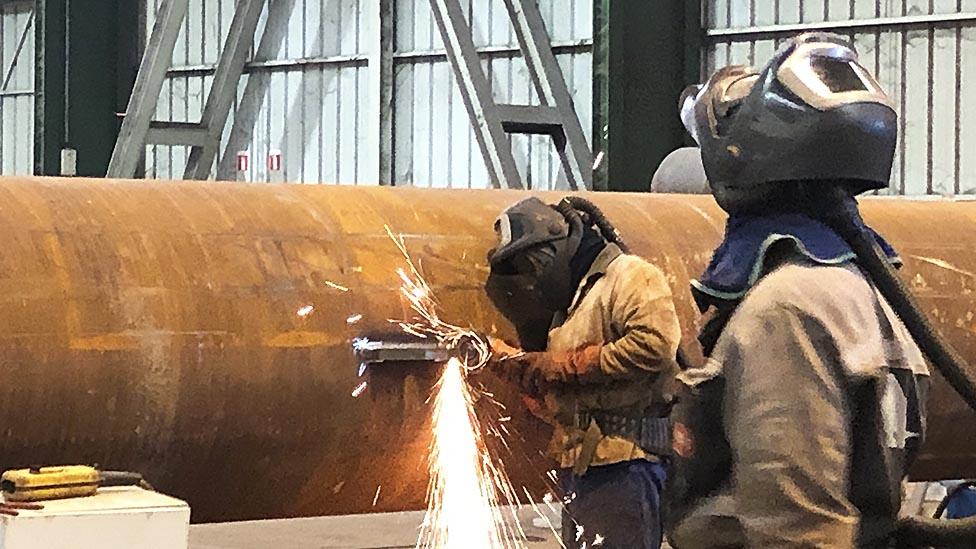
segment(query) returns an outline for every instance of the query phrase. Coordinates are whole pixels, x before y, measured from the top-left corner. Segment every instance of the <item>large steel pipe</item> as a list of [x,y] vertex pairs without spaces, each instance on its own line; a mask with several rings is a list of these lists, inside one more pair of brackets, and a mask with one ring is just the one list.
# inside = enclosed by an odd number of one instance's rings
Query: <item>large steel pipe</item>
[[[395,269],[403,264],[384,227],[402,234],[441,300],[444,317],[489,332],[510,333],[480,291],[487,271],[484,257],[493,240],[492,222],[501,209],[522,195],[512,192],[6,178],[0,182],[0,466],[42,463],[92,463],[141,471],[161,489],[190,500],[196,521],[397,510],[422,506],[425,488],[427,372],[406,372],[399,381],[384,381],[356,400],[349,393],[358,382],[349,340],[358,335],[390,332],[388,319],[403,317]],[[905,271],[930,316],[965,356],[976,360],[976,203],[878,200],[864,200],[865,217],[896,244],[906,262]],[[693,332],[695,314],[688,290],[688,280],[702,270],[723,229],[723,214],[708,197],[592,194],[636,251],[667,271],[687,333]],[[919,478],[976,476],[976,418],[939,380],[930,396],[930,438],[916,473]],[[523,417],[516,417],[535,467],[518,466],[519,482],[531,480],[549,466],[534,453],[546,438],[545,429]]]

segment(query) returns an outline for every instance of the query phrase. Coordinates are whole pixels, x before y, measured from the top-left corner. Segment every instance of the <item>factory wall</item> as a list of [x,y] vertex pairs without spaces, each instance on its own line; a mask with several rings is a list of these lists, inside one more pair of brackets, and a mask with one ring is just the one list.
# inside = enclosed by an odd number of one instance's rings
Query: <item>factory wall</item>
[[832,27],[855,41],[866,67],[872,69],[897,106],[901,124],[895,162],[888,194],[921,195],[976,194],[976,87],[976,0],[705,0],[704,19],[707,30],[704,74],[708,74],[717,66],[736,63],[762,65],[770,58],[782,38],[797,33],[799,28]]
[[[238,89],[234,112],[226,127],[214,176],[219,179],[316,183],[375,184],[378,178],[369,168],[380,153],[367,147],[365,137],[376,111],[370,108],[368,57],[378,39],[369,15],[369,0],[273,0],[265,10],[258,29],[257,44]],[[394,139],[391,180],[397,185],[485,188],[490,183],[427,0],[395,0],[394,5],[394,84],[392,112]],[[234,0],[191,0],[189,14],[173,55],[173,65],[158,102],[157,120],[197,121],[212,79],[214,66],[233,13]],[[526,103],[535,100],[502,0],[462,0],[486,71],[490,72],[496,101]],[[541,0],[540,5],[586,134],[591,133],[591,86],[592,0]],[[566,188],[554,150],[545,137],[513,136],[512,142],[524,181],[535,189]],[[184,147],[147,146],[146,177],[180,178],[188,151]],[[281,172],[268,171],[268,155],[281,151]],[[148,0],[147,32],[151,30],[159,0]],[[247,171],[238,173],[238,152],[248,152]]]
[[29,175],[32,171],[33,158],[34,98],[34,45],[33,10],[31,2],[0,2],[0,175]]

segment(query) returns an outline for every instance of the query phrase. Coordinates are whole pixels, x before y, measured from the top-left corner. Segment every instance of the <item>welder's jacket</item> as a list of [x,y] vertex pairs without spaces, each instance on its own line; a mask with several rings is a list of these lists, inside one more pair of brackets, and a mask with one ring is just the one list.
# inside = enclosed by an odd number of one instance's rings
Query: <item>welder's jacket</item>
[[923,438],[925,397],[928,370],[920,352],[904,326],[866,277],[853,265],[827,266],[789,260],[759,280],[733,312],[703,367],[684,371],[679,377],[692,389],[675,410],[676,479],[669,488],[671,544],[678,549],[706,547],[824,547],[885,546],[900,505],[900,484]]
[[549,451],[563,468],[602,465],[643,458],[656,459],[654,455],[644,449],[631,437],[606,435],[602,430],[595,433],[587,418],[590,413],[604,413],[617,418],[663,417],[669,412],[677,366],[674,359],[680,336],[680,330],[667,280],[660,270],[637,256],[623,254],[617,245],[609,244],[596,258],[584,277],[566,314],[558,316],[549,333],[547,350],[543,353],[527,353],[525,361],[540,360],[563,361],[561,365],[575,373],[563,382],[546,385],[540,396],[555,428]]

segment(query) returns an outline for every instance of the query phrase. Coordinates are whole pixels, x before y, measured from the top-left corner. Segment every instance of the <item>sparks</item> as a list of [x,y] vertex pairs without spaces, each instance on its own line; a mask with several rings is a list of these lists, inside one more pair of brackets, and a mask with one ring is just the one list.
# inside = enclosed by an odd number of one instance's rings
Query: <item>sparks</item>
[[362,314],[356,314],[349,316],[346,320],[347,324],[351,325],[357,323],[361,320],[362,320],[363,316]]
[[349,288],[338,284],[334,282],[326,280],[324,283],[327,286],[338,291],[343,292],[349,292]]
[[300,317],[304,318],[311,314],[314,310],[314,305],[306,305],[297,310],[296,314]]
[[474,412],[473,399],[465,378],[465,367],[459,359],[452,358],[447,364],[433,394],[433,444],[429,463],[431,478],[428,494],[428,508],[417,548],[476,549],[519,547],[520,533],[515,531],[505,522],[500,505],[506,486],[510,486],[507,477],[494,463],[484,443],[478,420]]
[[466,370],[475,370],[486,365],[490,357],[490,347],[487,340],[474,331],[443,321],[438,315],[438,304],[430,286],[424,278],[408,253],[403,237],[393,233],[389,226],[385,226],[388,235],[397,247],[408,267],[398,269],[397,274],[401,281],[401,296],[405,299],[416,316],[409,321],[392,321],[400,326],[403,331],[419,337],[432,337],[448,348],[456,348],[464,342],[468,343],[467,348],[471,354],[463,365]]
[[363,394],[367,388],[367,382],[363,382],[356,386],[353,390],[351,394],[352,397],[357,398]]
[[[427,498],[427,510],[416,545],[418,549],[511,549],[525,547],[527,538],[516,511],[521,504],[521,497],[512,484],[501,461],[494,459],[489,450],[474,407],[475,399],[497,405],[499,410],[506,409],[486,391],[471,389],[467,376],[487,364],[491,354],[487,339],[472,330],[446,322],[439,316],[438,303],[431,288],[408,253],[403,238],[386,226],[386,231],[403,256],[407,267],[396,270],[401,283],[400,293],[413,312],[413,319],[389,321],[407,333],[417,337],[434,339],[445,348],[458,350],[465,358],[456,357],[449,359],[431,396],[433,441],[428,462],[430,477]],[[512,419],[507,416],[497,419],[497,427],[489,426],[487,431],[498,437],[507,448],[507,443],[498,430],[508,433],[505,423]],[[366,349],[373,343],[361,337],[353,342],[354,347]],[[543,517],[526,489],[529,504]],[[549,528],[556,534],[549,519]]]

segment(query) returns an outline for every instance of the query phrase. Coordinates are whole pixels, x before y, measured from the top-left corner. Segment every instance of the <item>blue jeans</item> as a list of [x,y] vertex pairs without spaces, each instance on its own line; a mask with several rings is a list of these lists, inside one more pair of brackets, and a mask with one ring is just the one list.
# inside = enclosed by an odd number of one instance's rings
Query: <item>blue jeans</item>
[[[559,483],[565,499],[573,499],[566,506],[563,518],[562,532],[563,542],[568,548],[579,548],[585,541],[587,549],[593,547],[597,534],[603,538],[602,549],[659,549],[662,542],[661,494],[667,477],[665,465],[644,460],[634,460],[608,465],[590,467],[583,476],[576,476],[570,468],[559,471]],[[578,526],[583,528],[582,535],[577,539]]]

